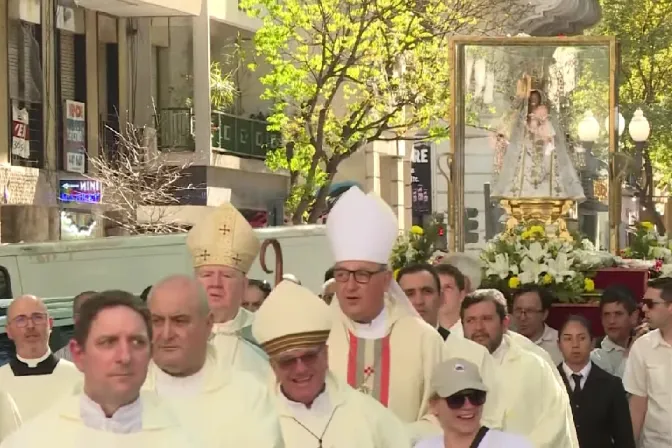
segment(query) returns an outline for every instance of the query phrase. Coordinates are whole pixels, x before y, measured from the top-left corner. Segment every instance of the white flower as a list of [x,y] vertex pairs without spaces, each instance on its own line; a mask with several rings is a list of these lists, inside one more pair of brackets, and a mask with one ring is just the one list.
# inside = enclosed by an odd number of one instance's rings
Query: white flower
[[563,282],[567,277],[572,278],[575,276],[576,272],[572,269],[573,259],[569,257],[564,253],[559,253],[556,259],[548,261],[548,273],[553,276],[556,282],[559,283]]
[[548,267],[546,264],[536,261],[534,261],[526,256],[521,263],[520,266],[521,274],[520,272],[519,278],[522,284],[537,283],[542,272],[548,272]]
[[540,261],[549,254],[548,253],[539,242],[535,242],[529,245],[529,249],[522,248],[523,256],[528,258],[532,261],[536,262]]
[[672,251],[664,247],[651,246],[649,249],[649,256],[656,259],[661,259],[665,261],[665,262],[672,261]]
[[583,250],[590,251],[595,251],[595,247],[593,243],[588,239],[583,239],[581,242],[581,246]]
[[663,277],[672,277],[672,264],[665,264],[661,266],[660,276]]
[[504,279],[508,277],[509,273],[513,273],[515,276],[518,272],[518,267],[515,265],[511,265],[509,259],[508,254],[500,254],[495,255],[495,262],[488,262],[486,273],[487,276],[495,275],[499,277],[500,279]]

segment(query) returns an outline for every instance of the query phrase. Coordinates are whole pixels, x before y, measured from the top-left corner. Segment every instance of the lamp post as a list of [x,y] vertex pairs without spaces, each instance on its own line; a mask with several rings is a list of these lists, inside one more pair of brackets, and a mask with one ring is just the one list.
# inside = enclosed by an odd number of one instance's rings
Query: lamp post
[[589,110],[584,113],[584,117],[578,125],[578,135],[582,148],[577,151],[584,160],[580,160],[581,170],[590,175],[594,174],[597,168],[595,158],[592,152],[592,148],[599,137],[600,131],[600,126],[592,111]]
[[596,242],[598,233],[598,218],[597,214],[600,204],[595,198],[595,192],[594,181],[597,176],[598,166],[598,162],[592,151],[595,143],[598,139],[600,134],[600,124],[589,109],[584,113],[584,117],[578,125],[578,136],[581,143],[581,147],[578,151],[579,159],[580,176],[584,193],[587,200],[578,206],[579,216],[579,228],[591,241]]
[[[618,133],[619,137],[622,136],[625,130],[626,125],[626,121],[623,115],[619,112],[618,117]],[[609,119],[608,115],[605,120],[604,128],[608,130],[610,126]]]
[[641,174],[643,156],[643,151],[645,150],[647,141],[650,135],[651,130],[650,125],[641,108],[638,108],[635,112],[628,129],[630,136],[634,142],[636,147],[634,173]]

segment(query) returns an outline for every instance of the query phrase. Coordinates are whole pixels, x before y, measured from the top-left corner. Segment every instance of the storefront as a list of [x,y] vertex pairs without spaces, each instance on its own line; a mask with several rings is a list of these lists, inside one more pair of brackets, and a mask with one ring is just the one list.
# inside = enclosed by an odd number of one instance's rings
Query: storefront
[[96,181],[85,179],[60,179],[59,184],[60,224],[60,240],[77,240],[97,237],[100,231],[99,220],[97,210],[101,202],[102,194],[100,183]]

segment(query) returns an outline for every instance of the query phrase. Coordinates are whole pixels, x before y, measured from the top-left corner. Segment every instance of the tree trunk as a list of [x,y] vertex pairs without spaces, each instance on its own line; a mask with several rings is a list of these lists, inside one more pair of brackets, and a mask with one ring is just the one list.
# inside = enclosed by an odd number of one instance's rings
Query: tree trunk
[[664,222],[659,212],[658,214],[654,197],[655,188],[653,170],[649,153],[646,149],[643,151],[644,167],[644,191],[642,191],[640,195],[641,205],[646,208],[652,218],[653,223],[656,227],[659,234],[664,235],[666,234],[666,230]]
[[325,209],[326,205],[326,200],[328,196],[328,190],[332,183],[336,173],[334,172],[332,173],[328,173],[327,179],[321,188],[316,198],[309,216],[308,219],[308,223],[315,224],[321,216]]

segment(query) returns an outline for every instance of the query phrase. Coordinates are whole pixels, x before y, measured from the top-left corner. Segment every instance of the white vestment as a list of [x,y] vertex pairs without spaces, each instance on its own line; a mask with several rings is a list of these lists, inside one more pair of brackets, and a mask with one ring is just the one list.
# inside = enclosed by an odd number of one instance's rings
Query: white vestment
[[510,330],[506,333],[510,338],[510,342],[519,346],[523,349],[536,355],[543,359],[551,368],[559,384],[564,388],[564,382],[549,352],[526,337],[516,332]]
[[411,444],[405,425],[390,411],[372,398],[356,391],[328,373],[324,392],[313,403],[310,408],[300,403],[293,402],[287,399],[278,386],[276,392],[276,402],[286,446],[288,448],[410,448]]
[[[27,422],[65,396],[70,395],[80,390],[83,378],[82,374],[73,363],[65,360],[57,360],[49,351],[47,357],[37,363],[32,367],[25,362],[15,358],[0,368],[0,389],[10,394],[14,401],[23,422]],[[47,362],[54,362],[48,370],[42,367]],[[36,374],[30,371],[35,369],[44,373]]]
[[216,357],[216,351],[210,347],[204,368],[198,373],[190,377],[182,378],[172,377],[162,371],[152,362],[143,389],[147,391],[155,391],[189,431],[200,434],[205,444],[202,448],[248,447],[261,448],[283,448],[282,438],[278,418],[269,388],[248,372],[234,370],[222,371]]
[[[140,413],[137,406],[128,410],[125,418],[116,418],[116,414],[107,420],[103,415],[95,416],[94,406],[85,404],[88,400],[79,394],[74,394],[60,401],[53,407],[31,420],[0,444],[0,448],[42,448],[50,446],[68,448],[179,448],[203,446],[199,439],[182,429],[175,416],[165,409],[165,405],[153,394],[142,394],[141,399]],[[138,432],[136,426],[141,427]]]
[[271,381],[272,373],[269,363],[262,350],[243,338],[242,333],[252,325],[254,314],[241,307],[234,319],[224,323],[216,323],[213,327],[213,334],[211,341],[217,352],[217,358],[223,368],[248,371],[265,383]]
[[0,442],[1,442],[21,426],[22,422],[18,409],[12,397],[8,393],[0,392]]
[[565,388],[558,383],[552,368],[540,357],[512,342],[510,336],[505,334],[501,346],[492,354],[497,364],[497,373],[500,383],[500,393],[499,402],[504,418],[503,431],[522,435],[529,439],[536,448],[578,448],[573,419],[568,397]]

